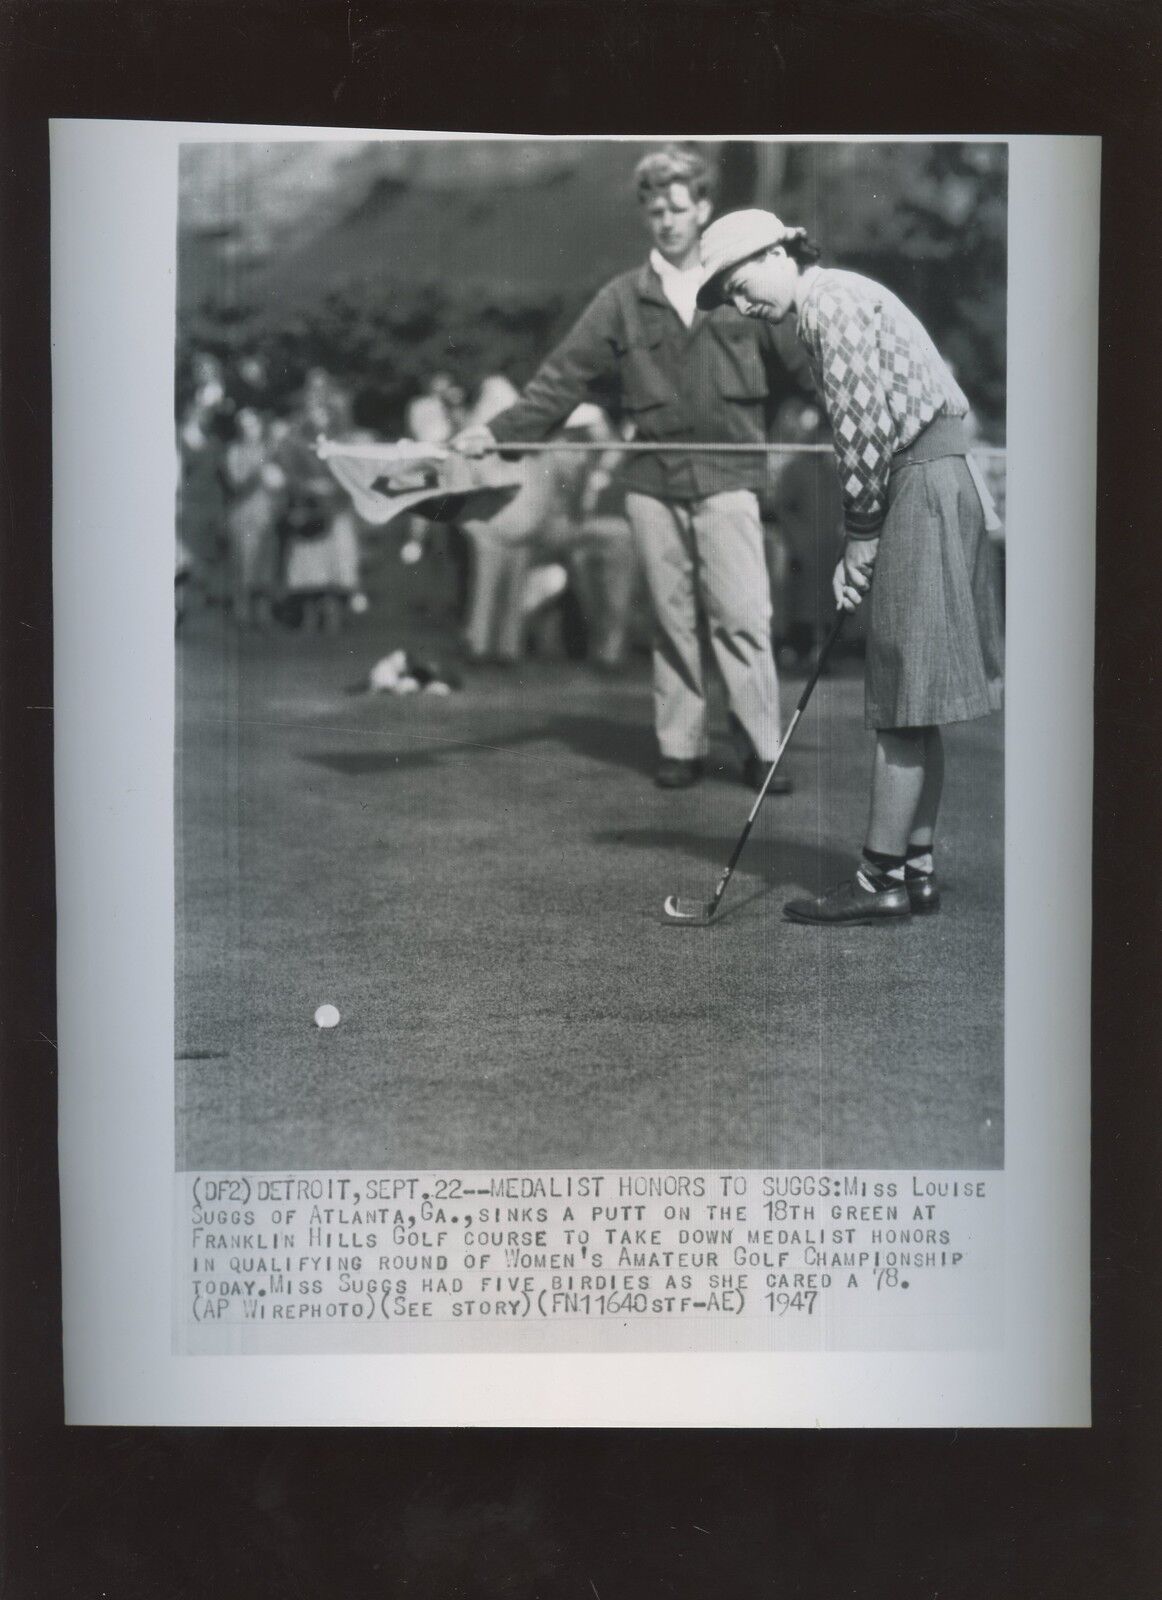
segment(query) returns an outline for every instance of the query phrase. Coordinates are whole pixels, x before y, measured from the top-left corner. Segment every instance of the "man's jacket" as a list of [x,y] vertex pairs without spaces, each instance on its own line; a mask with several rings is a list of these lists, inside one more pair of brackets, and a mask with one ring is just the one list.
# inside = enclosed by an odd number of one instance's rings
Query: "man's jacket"
[[[755,443],[765,441],[768,415],[791,393],[812,391],[809,370],[793,330],[793,319],[778,325],[749,320],[727,307],[697,314],[688,330],[666,297],[659,278],[649,264],[613,279],[597,296],[527,386],[521,399],[489,422],[498,443],[543,440],[584,399],[611,400],[633,424],[637,440]],[[764,453],[715,455],[669,452],[629,454],[622,475],[625,488],[666,499],[689,500],[736,488],[759,488],[766,478]]]

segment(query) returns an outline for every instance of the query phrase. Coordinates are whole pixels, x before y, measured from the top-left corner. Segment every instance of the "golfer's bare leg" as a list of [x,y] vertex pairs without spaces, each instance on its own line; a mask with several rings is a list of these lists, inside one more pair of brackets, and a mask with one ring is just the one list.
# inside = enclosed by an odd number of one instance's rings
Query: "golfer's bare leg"
[[908,838],[909,850],[925,847],[930,850],[933,845],[942,796],[944,777],[944,750],[940,727],[931,727],[925,733],[924,781],[914,820]]
[[[934,746],[930,736],[936,729],[878,730],[874,755],[870,812],[866,843],[869,848],[885,855],[902,856],[921,825],[921,805],[925,794],[931,749],[942,750],[938,736]],[[931,811],[924,824],[932,831],[939,802],[943,765],[941,759],[928,794]]]
[[688,507],[632,492],[626,496],[626,506],[634,538],[634,544],[647,581],[655,621],[653,659],[655,726],[661,757],[685,761],[703,758],[707,752],[706,707],[697,627],[694,536]]

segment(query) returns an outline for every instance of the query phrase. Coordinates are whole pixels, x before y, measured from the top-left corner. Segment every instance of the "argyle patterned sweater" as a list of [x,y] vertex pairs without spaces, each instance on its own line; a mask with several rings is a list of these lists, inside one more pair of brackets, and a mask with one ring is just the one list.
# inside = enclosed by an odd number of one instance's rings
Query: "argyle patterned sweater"
[[862,276],[844,270],[817,268],[805,285],[796,328],[815,374],[831,424],[838,463],[847,535],[855,539],[877,538],[886,513],[888,481],[893,454],[909,445],[936,416],[963,417],[970,405],[919,321],[888,289]]

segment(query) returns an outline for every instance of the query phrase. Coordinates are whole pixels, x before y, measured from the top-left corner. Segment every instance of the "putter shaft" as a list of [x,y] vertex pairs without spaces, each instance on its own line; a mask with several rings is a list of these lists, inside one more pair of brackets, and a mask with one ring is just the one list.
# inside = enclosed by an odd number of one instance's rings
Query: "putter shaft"
[[[698,919],[678,914],[681,903],[677,896],[670,896],[665,903],[665,913],[669,921],[697,924],[710,922],[717,912],[770,786],[830,653],[841,631],[847,613],[839,607],[829,633],[819,652],[813,669],[801,693],[794,712],[733,850],[710,901],[705,905],[703,918]],[[669,910],[672,904],[676,911]]]

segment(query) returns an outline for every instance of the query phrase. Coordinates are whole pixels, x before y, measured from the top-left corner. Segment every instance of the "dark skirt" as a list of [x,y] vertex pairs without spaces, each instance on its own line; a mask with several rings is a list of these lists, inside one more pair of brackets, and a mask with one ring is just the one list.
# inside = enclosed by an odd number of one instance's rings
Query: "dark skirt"
[[947,455],[931,460],[904,459],[893,469],[871,591],[866,667],[865,722],[869,728],[891,730],[970,720],[1000,708],[1002,702],[1003,640],[993,552],[979,495],[963,455]]

